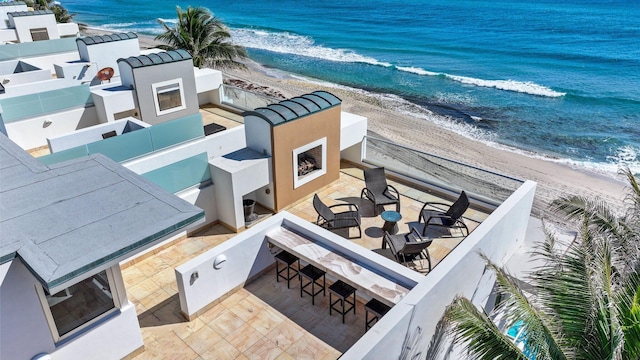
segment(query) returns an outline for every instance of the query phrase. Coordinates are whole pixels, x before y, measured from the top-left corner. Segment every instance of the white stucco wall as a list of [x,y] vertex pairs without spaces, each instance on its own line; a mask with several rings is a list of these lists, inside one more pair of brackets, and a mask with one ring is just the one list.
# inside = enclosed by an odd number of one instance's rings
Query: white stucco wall
[[102,134],[112,131],[115,131],[117,135],[122,135],[128,122],[130,122],[132,127],[138,125],[141,129],[151,126],[134,118],[128,118],[105,124],[101,124],[78,130],[71,133],[61,135],[55,137],[47,138],[49,148],[52,153],[91,143],[98,141],[103,140]]
[[[52,79],[50,71],[47,69],[40,69],[24,61],[13,60],[3,61],[0,65],[2,69],[0,75],[0,81],[3,85],[5,89],[5,94],[11,93],[11,88],[17,85],[26,84],[33,82],[43,81]],[[28,71],[18,72],[14,72],[18,66],[29,69]]]
[[60,36],[54,14],[35,15],[14,17],[9,14],[9,21],[12,26],[15,27],[18,39],[20,43],[29,42],[33,42],[30,30],[36,28],[46,28],[47,30],[49,39],[51,40],[60,38]]
[[266,154],[267,155],[272,155],[271,134],[271,126],[264,120],[255,116],[246,116],[244,120],[246,136],[246,145],[257,152]]
[[241,159],[237,159],[232,156],[228,158],[223,156],[211,160],[211,171],[212,179],[215,185],[216,198],[219,202],[218,207],[219,220],[235,229],[240,229],[245,225],[244,216],[244,211],[242,203],[243,197],[271,183],[271,159],[255,152],[249,148],[242,150],[244,153],[251,152],[251,156]]
[[30,57],[24,58],[29,63],[42,69],[49,69],[52,75],[56,74],[55,73],[55,65],[53,64],[60,63],[71,62],[80,60],[77,51],[71,51],[69,52],[62,52],[54,54],[50,54],[45,56]]
[[0,29],[0,42],[16,42],[17,40],[17,35],[15,29]]
[[74,23],[58,23],[57,25],[60,38],[61,37],[71,37],[76,36],[79,32],[79,28],[78,24]]
[[[65,134],[84,128],[98,124],[98,121],[94,106],[87,108],[79,108],[53,114],[49,114],[25,120],[18,121],[5,124],[8,137],[22,148],[26,150],[42,146],[47,146],[47,138]],[[45,126],[45,121],[51,121],[50,126]]]
[[115,77],[120,76],[120,71],[117,60],[121,58],[127,58],[131,56],[136,56],[140,55],[140,50],[138,38],[137,38],[123,40],[106,42],[102,43],[87,45],[82,40],[76,40],[78,47],[78,52],[81,60],[88,62],[95,63],[98,70],[108,67],[113,68]]
[[97,110],[97,115],[100,123],[115,122],[115,114],[136,109],[135,95],[133,90],[122,88],[119,83],[111,83],[105,84],[98,88],[92,88],[91,95]]
[[[286,212],[280,212],[223,243],[176,268],[176,274],[182,311],[190,317],[206,306],[246,282],[248,278],[258,274],[276,262],[267,245],[264,235],[272,229],[285,225],[306,236],[312,237],[323,246],[341,253],[363,266],[382,274],[407,287],[412,288],[425,277],[374,252],[368,251],[363,252],[361,247],[333,233]],[[221,254],[227,259],[218,270],[213,267],[214,262]],[[191,277],[194,272],[198,272],[198,279],[193,282]]]
[[188,189],[175,194],[182,199],[204,210],[205,214],[205,221],[202,226],[212,223],[218,219],[218,215],[217,202],[213,184],[212,184],[205,187]]
[[26,5],[27,4],[21,3],[23,4],[4,5],[0,6],[0,29],[6,29],[9,25],[7,13],[12,12],[27,11],[28,9]]
[[360,144],[367,133],[367,118],[363,116],[358,115],[342,111],[341,114],[340,148],[341,152],[342,151],[356,144]]
[[121,358],[141,347],[143,343],[134,306],[127,302],[120,310],[101,320],[86,330],[55,344],[35,288],[41,285],[18,258],[9,263],[3,264],[0,268],[0,273],[6,272],[0,287],[0,335],[0,359],[30,359],[36,355],[43,353],[50,354],[52,360],[73,359],[108,359]]
[[193,69],[194,73],[196,86],[196,90],[198,94],[218,89],[219,86],[222,85],[222,71],[206,68],[202,68],[202,69],[194,67]]
[[57,78],[60,79],[62,78],[75,80],[79,83],[91,82],[97,73],[98,69],[95,63],[79,61],[80,62],[74,62],[62,63],[54,64],[55,73]]

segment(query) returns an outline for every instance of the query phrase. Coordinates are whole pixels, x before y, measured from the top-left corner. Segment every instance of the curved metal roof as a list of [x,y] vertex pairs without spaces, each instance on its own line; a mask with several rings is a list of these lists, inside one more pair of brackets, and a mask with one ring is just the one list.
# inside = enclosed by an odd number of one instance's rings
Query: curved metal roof
[[136,57],[121,58],[116,61],[119,63],[123,61],[130,65],[133,68],[137,68],[149,66],[186,60],[191,60],[192,58],[190,54],[186,51],[180,48],[179,50],[162,52],[145,55],[141,55]]
[[125,40],[138,38],[137,34],[131,32],[126,33],[117,33],[105,35],[100,35],[84,37],[76,39],[76,42],[82,42],[87,45],[91,45],[109,42]]
[[276,104],[271,104],[265,107],[259,107],[252,111],[246,111],[241,115],[246,116],[252,115],[263,119],[273,126],[292,121],[305,116],[340,104],[342,100],[330,93],[325,91],[315,91],[315,92],[286,100],[284,100]]

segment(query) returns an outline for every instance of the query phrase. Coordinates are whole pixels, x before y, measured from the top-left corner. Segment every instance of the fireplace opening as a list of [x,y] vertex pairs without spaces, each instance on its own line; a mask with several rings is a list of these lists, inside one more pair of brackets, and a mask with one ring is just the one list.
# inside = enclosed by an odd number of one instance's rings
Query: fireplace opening
[[297,171],[299,177],[307,175],[313,172],[322,168],[322,145],[318,145],[318,146],[298,154],[298,164]]
[[326,161],[325,157],[326,147],[326,138],[324,138],[313,142],[295,150],[294,151],[294,165],[293,169],[294,173],[294,189],[326,173]]
[[318,169],[316,165],[317,163],[315,160],[315,158],[305,153],[303,154],[298,155],[298,176],[302,176],[306,175],[315,170]]

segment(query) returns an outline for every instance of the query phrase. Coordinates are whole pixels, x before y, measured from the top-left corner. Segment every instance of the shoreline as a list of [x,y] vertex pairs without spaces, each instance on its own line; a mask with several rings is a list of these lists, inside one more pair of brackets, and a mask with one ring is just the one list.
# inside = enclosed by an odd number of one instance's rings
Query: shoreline
[[[319,90],[328,91],[342,99],[342,110],[367,117],[369,134],[420,150],[491,171],[526,180],[536,181],[538,185],[534,202],[533,214],[556,223],[557,216],[548,210],[550,202],[559,197],[577,195],[593,199],[598,198],[610,205],[613,210],[619,211],[625,195],[626,182],[586,168],[576,168],[550,158],[544,160],[544,153],[529,157],[524,150],[512,151],[488,144],[460,134],[425,118],[421,118],[401,107],[420,107],[405,100],[397,101],[389,96],[312,79],[278,69],[268,68],[250,59],[247,63],[248,70],[223,70],[224,79],[238,79],[267,89],[271,92],[281,94],[288,98]],[[151,35],[137,34],[141,49],[152,48],[159,43]],[[109,30],[89,26],[82,32],[86,35],[101,35],[114,32]],[[428,114],[428,110],[422,109],[423,113]]]

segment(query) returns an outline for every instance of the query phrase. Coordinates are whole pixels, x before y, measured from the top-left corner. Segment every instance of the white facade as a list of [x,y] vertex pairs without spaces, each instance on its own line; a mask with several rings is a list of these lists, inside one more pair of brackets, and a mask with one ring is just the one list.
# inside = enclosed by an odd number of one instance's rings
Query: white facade
[[94,64],[97,70],[109,67],[114,70],[114,77],[119,77],[119,70],[117,60],[121,58],[126,58],[130,56],[136,56],[140,55],[140,51],[139,42],[137,37],[130,37],[132,38],[123,40],[100,42],[101,43],[88,44],[81,39],[77,39],[78,51],[81,61]]
[[10,2],[3,2],[0,6],[0,29],[10,29],[11,27],[9,20],[8,13],[13,12],[17,12],[28,11],[27,5],[23,2],[17,2],[14,1]]
[[13,14],[22,14],[20,13],[8,13],[10,27],[15,28],[17,39],[20,43],[37,41],[39,39],[34,39],[36,32],[42,33],[42,36],[46,36],[48,40],[59,39],[60,35],[54,14],[52,13],[37,15],[19,16]]

